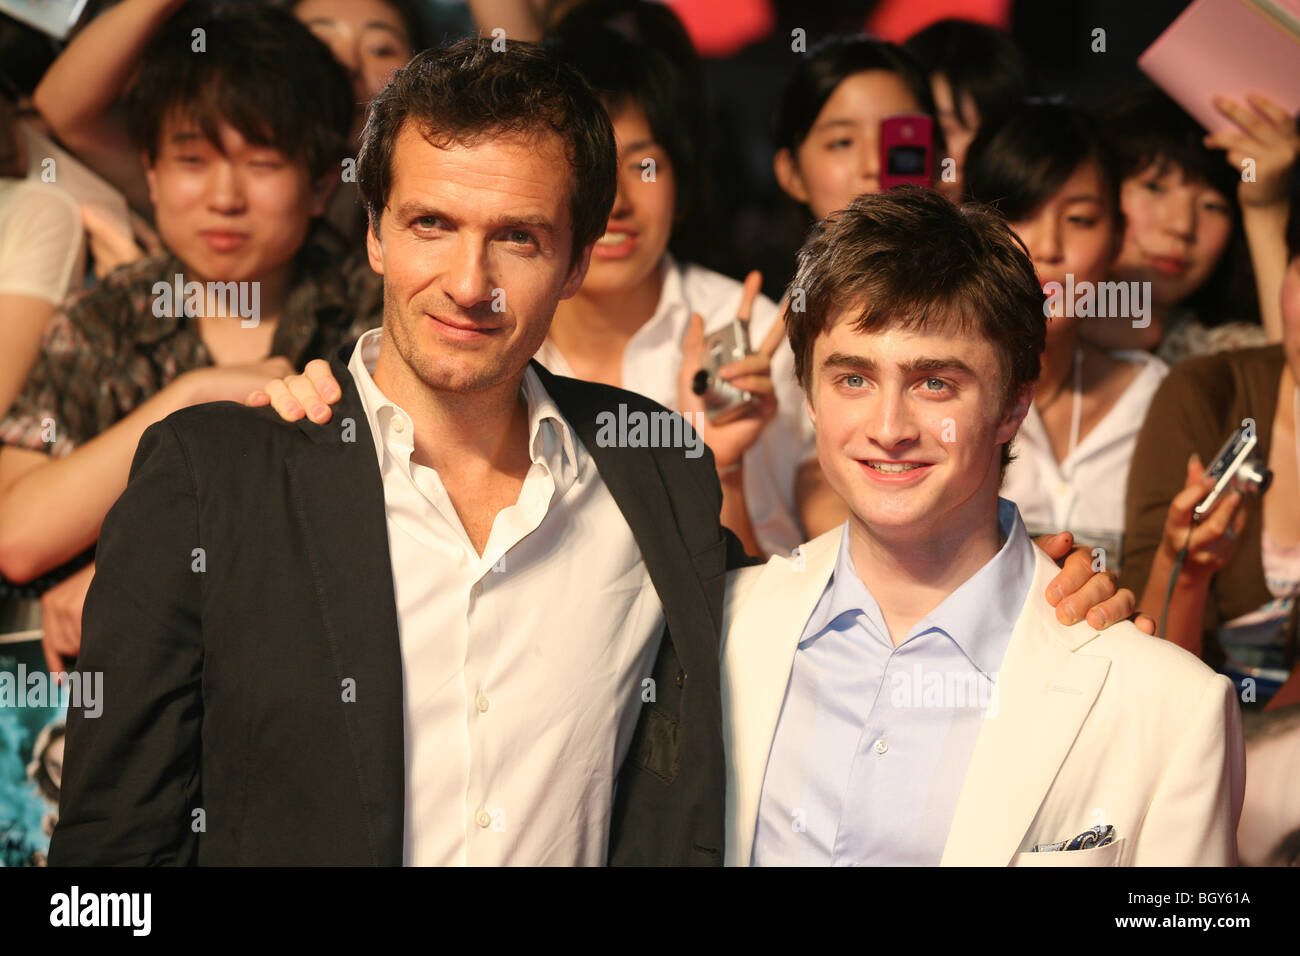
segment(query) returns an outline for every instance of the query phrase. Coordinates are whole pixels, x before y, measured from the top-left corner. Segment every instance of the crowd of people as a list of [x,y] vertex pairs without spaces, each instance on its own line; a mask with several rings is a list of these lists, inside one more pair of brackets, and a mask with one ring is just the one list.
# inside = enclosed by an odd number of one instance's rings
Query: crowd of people
[[[427,554],[389,527],[393,570],[445,558],[453,578],[530,561],[526,547],[577,548],[599,453],[580,429],[544,439],[531,393],[527,434],[556,480],[538,488],[526,460],[511,486],[420,443],[419,413],[389,391],[400,387],[390,347],[416,368],[414,316],[436,305],[416,250],[479,224],[457,220],[456,203],[484,184],[534,198],[533,167],[504,152],[483,168],[446,161],[443,205],[398,202],[397,151],[479,146],[485,136],[532,133],[536,123],[563,135],[578,187],[556,201],[573,232],[573,258],[544,224],[503,215],[489,255],[466,252],[449,298],[465,311],[451,338],[495,331],[534,357],[542,385],[569,420],[559,376],[618,388],[687,416],[708,448],[720,498],[693,491],[735,538],[719,551],[680,541],[704,580],[757,558],[815,562],[812,543],[870,514],[830,463],[847,419],[819,401],[815,343],[834,323],[804,313],[813,295],[889,299],[908,316],[861,310],[858,333],[937,334],[933,309],[955,309],[964,336],[982,330],[979,309],[1013,308],[1024,276],[1007,264],[987,290],[961,270],[998,257],[997,221],[1030,261],[1046,333],[1006,333],[1005,408],[1023,399],[993,483],[1025,526],[1000,513],[1002,544],[1026,533],[1075,572],[1055,598],[1060,625],[1102,629],[1138,610],[1172,643],[1228,678],[1248,724],[1241,863],[1295,865],[1297,807],[1251,779],[1295,780],[1300,763],[1285,747],[1300,713],[1300,233],[1291,214],[1300,144],[1295,117],[1266,96],[1219,97],[1226,130],[1208,134],[1158,87],[1132,88],[1098,103],[1071,103],[1041,87],[1010,36],[990,26],[944,19],[899,45],[863,34],[809,38],[772,109],[773,176],[812,229],[780,302],[759,293],[760,276],[728,276],[682,257],[709,211],[709,92],[689,35],[667,6],[649,2],[569,4],[549,23],[529,4],[471,4],[481,37],[453,48],[461,58],[536,47],[577,71],[607,115],[615,166],[612,196],[601,195],[601,127],[565,132],[566,115],[541,94],[484,122],[481,101],[418,103],[418,68],[445,79],[424,55],[430,32],[407,0],[334,0],[212,5],[190,0],[122,0],[83,25],[49,64],[25,76],[0,66],[0,572],[11,585],[41,582],[45,656],[51,672],[75,667],[94,613],[124,628],[122,569],[104,582],[106,520],[163,442],[157,426],[181,410],[220,401],[270,407],[257,415],[338,429],[338,401],[371,421],[387,498],[395,469],[444,461],[403,491],[401,510],[439,509],[456,535]],[[632,861],[664,831],[596,832],[655,800],[636,782],[611,809],[620,763],[661,746],[632,711],[605,727],[571,726],[564,733],[607,741],[608,756],[581,785],[562,779],[552,789],[597,812],[575,825],[553,809],[555,832],[516,844],[525,861]],[[662,630],[645,599],[664,583],[630,515],[637,542],[604,535],[599,567],[573,566],[568,573],[607,598],[621,641],[573,652],[618,656],[618,681],[651,674],[660,690],[691,671],[679,631],[701,625],[660,595],[677,655],[669,667],[639,633]],[[939,861],[943,833],[898,853],[845,825],[788,831],[805,784],[759,766],[744,833],[745,862],[830,862],[856,844],[859,862]],[[882,194],[882,123],[905,113],[933,121],[932,179],[915,221],[965,237],[942,255],[863,198]],[[789,713],[767,737],[773,756],[851,750],[873,714]],[[713,418],[696,383],[712,337],[742,315],[751,353],[716,373],[753,400],[740,419]],[[268,482],[265,502],[249,486],[223,500],[157,483],[153,494],[200,499],[199,526],[243,515],[294,509],[315,485]],[[1202,515],[1195,509],[1217,483],[1210,463],[1238,430],[1273,477],[1262,496],[1230,483]],[[874,270],[896,270],[916,286],[853,283],[808,258],[854,244]],[[858,665],[819,646],[811,622],[804,632],[789,691]],[[523,576],[490,620],[529,621],[523,603],[566,602],[571,586]],[[522,321],[540,302],[498,284],[497,268],[518,269],[539,285],[586,249],[554,283],[550,322]],[[407,863],[455,860],[441,823],[414,823],[406,808]],[[139,616],[186,615],[161,592],[175,572],[157,570],[158,584],[127,601]],[[92,768],[123,753],[82,721],[68,737]],[[806,774],[838,801],[882,792],[812,768]],[[403,629],[446,595],[409,592],[394,578]],[[439,745],[406,716],[408,767],[433,760]],[[471,738],[448,759],[471,775],[519,753],[479,758]],[[127,550],[120,516],[114,558],[156,565],[148,534]],[[167,467],[189,482],[202,466],[181,438]],[[77,828],[106,811],[84,772]],[[457,682],[494,627],[481,621],[462,647]],[[292,632],[296,589],[289,585],[273,627]],[[492,437],[495,427],[473,422],[448,449]],[[847,545],[824,552],[825,571],[852,568]],[[281,584],[272,571],[248,592],[251,607]],[[925,617],[882,613],[886,636]],[[427,804],[460,797],[423,776]],[[1037,580],[1031,568],[994,579],[1013,589]],[[829,627],[838,582],[812,616]],[[240,457],[213,417],[213,448]],[[206,548],[208,567],[247,560]],[[877,367],[848,364],[846,380],[870,379]],[[549,654],[522,646],[545,679]],[[485,714],[488,698],[467,683],[470,706]],[[949,222],[933,195],[973,219]],[[886,430],[906,433],[910,419],[898,410]],[[951,387],[938,366],[920,384]],[[944,812],[964,819],[953,788]],[[1185,861],[1150,851],[1137,862]],[[548,760],[581,760],[560,746]]]

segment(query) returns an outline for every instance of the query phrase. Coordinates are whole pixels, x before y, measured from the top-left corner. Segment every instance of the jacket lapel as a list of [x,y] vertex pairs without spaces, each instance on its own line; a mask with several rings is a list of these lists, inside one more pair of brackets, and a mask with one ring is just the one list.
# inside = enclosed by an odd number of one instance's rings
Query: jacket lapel
[[[803,563],[776,556],[760,569],[740,572],[754,581],[743,591],[729,596],[724,622],[723,676],[722,693],[724,744],[728,756],[726,865],[748,865],[752,851],[763,780],[776,727],[785,697],[793,661],[802,633],[833,572],[843,533],[843,527],[826,533],[798,549]],[[736,587],[737,575],[729,575],[729,587]]]
[[1038,551],[1036,576],[1000,667],[993,706],[997,709],[984,720],[955,810],[941,862],[945,866],[1006,866],[1016,853],[1099,692],[1109,668],[1109,658],[1074,653],[1079,647],[1093,639],[1095,633],[1085,621],[1068,629],[1058,623],[1042,595],[1058,569],[1047,556]]
[[[704,607],[717,635],[720,624],[716,602],[709,599],[692,564],[691,555],[676,523],[663,520],[676,513],[654,455],[648,447],[606,447],[597,441],[597,413],[613,409],[594,408],[586,396],[574,388],[574,380],[554,375],[534,359],[532,365],[547,391],[579,437],[586,451],[591,455],[601,479],[621,511],[635,539],[668,622],[670,638],[681,666],[688,674],[703,669],[698,655],[705,649],[697,642],[684,639],[687,620],[678,616],[687,607]],[[716,653],[716,637],[708,645],[708,653]]]
[[[403,720],[403,683],[397,614],[388,541],[384,495],[372,437],[356,386],[344,363],[335,358],[330,366],[344,393],[325,426],[302,420],[297,425],[313,442],[301,445],[286,461],[294,513],[303,536],[305,552],[302,556],[313,578],[341,695],[351,679],[356,698],[342,706],[367,814],[372,855],[377,865],[401,865],[402,859],[405,766]],[[351,350],[350,344],[339,352],[340,357]],[[349,420],[354,432],[346,433]]]

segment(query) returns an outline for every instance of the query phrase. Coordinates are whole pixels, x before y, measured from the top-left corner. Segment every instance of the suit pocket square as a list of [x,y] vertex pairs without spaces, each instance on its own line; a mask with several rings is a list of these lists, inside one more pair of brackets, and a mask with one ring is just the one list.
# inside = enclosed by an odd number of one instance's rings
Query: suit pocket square
[[1084,850],[1107,846],[1115,841],[1115,828],[1110,825],[1099,825],[1090,828],[1072,839],[1050,844],[1038,844],[1029,852],[1046,852]]

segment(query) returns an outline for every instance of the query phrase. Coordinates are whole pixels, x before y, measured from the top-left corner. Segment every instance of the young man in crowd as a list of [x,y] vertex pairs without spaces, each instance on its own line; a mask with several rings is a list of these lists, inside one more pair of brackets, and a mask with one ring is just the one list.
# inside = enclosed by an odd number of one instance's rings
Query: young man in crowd
[[[243,13],[172,21],[148,48],[128,102],[130,124],[143,159],[165,253],[136,262],[69,302],[48,325],[34,369],[0,426],[0,572],[14,581],[28,581],[74,558],[94,544],[105,515],[125,486],[132,454],[145,428],[181,407],[214,400],[242,398],[271,373],[285,374],[311,358],[323,357],[374,323],[380,284],[360,255],[340,266],[345,250],[324,228],[313,228],[338,177],[352,113],[347,77],[324,45],[288,13],[256,8]],[[83,597],[95,570],[89,564],[46,594],[45,653],[52,669],[76,653]]]
[[1029,539],[1015,505],[997,496],[1011,441],[1030,407],[1045,337],[1043,293],[1024,247],[995,212],[976,205],[956,206],[934,191],[907,187],[859,198],[806,242],[792,286],[803,291],[807,309],[788,318],[796,368],[815,422],[821,468],[851,509],[847,523],[804,546],[796,561],[779,558],[732,575],[724,614],[723,707],[728,764],[727,860],[736,865],[1234,865],[1244,780],[1240,714],[1232,684],[1180,649],[1123,623],[1104,632],[1058,622],[1043,594],[1056,566]]
[[[177,412],[144,433],[127,488],[104,524],[80,667],[104,673],[105,708],[97,720],[71,712],[59,826],[51,843],[51,864],[236,863],[299,864],[719,864],[723,856],[723,772],[717,636],[725,571],[746,561],[737,541],[720,527],[721,493],[711,454],[682,431],[689,448],[607,443],[597,437],[605,415],[674,417],[636,393],[552,375],[532,360],[560,300],[577,292],[613,204],[616,177],[613,127],[596,97],[573,69],[537,47],[473,39],[418,55],[373,103],[357,168],[370,219],[369,260],[384,277],[384,325],[338,353],[330,368],[342,394],[331,423],[284,422],[273,412],[219,404]],[[1062,586],[1096,588],[1075,564]]]

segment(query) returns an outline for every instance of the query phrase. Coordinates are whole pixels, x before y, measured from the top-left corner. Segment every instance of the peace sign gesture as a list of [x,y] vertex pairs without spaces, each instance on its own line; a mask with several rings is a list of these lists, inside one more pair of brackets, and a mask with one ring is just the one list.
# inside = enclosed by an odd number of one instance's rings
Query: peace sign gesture
[[[777,402],[771,376],[771,360],[785,337],[785,308],[754,353],[721,367],[717,372],[723,380],[750,393],[754,400],[743,414],[723,424],[710,423],[704,414],[705,404],[702,397],[695,394],[691,386],[696,373],[701,367],[705,336],[703,318],[697,313],[692,316],[683,344],[683,360],[679,374],[678,411],[696,413],[690,416],[701,437],[713,453],[718,471],[728,470],[738,463],[776,413]],[[761,289],[761,273],[752,270],[746,278],[737,315],[747,328],[753,304]]]

